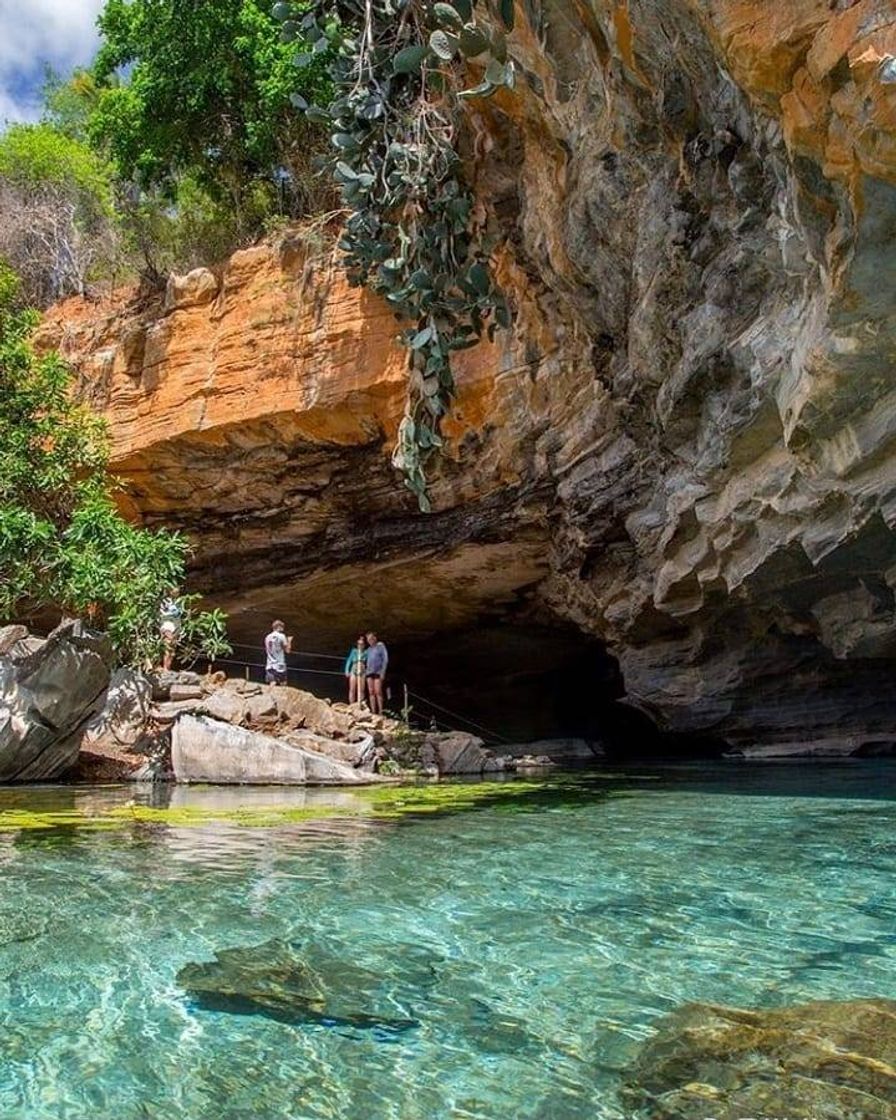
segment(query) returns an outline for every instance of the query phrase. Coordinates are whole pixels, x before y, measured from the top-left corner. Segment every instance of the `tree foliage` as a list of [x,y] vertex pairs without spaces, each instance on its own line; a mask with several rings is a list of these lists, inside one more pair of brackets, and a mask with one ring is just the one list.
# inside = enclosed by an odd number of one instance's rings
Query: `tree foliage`
[[28,301],[40,307],[72,293],[83,294],[92,276],[111,267],[118,251],[116,224],[114,218],[111,168],[85,143],[45,123],[34,125],[14,125],[0,136],[0,256],[9,262],[22,279]]
[[230,208],[241,230],[252,233],[258,215],[252,197],[262,187],[268,195],[267,210],[281,206],[289,213],[303,209],[309,183],[295,172],[304,167],[305,151],[316,142],[317,130],[291,111],[290,97],[298,85],[311,97],[323,94],[327,81],[322,61],[296,72],[291,49],[281,42],[279,29],[265,0],[207,0],[199,5],[176,0],[108,0],[98,21],[103,40],[93,71],[103,89],[88,125],[95,144],[107,146],[123,180],[136,182],[142,189],[161,188],[174,200],[179,179],[186,175],[215,201]]
[[[441,444],[439,428],[455,392],[451,356],[511,321],[507,304],[492,279],[488,263],[493,244],[483,219],[478,216],[457,149],[461,102],[467,98],[492,96],[501,87],[512,88],[516,78],[504,31],[476,18],[477,0],[317,0],[308,11],[287,1],[274,5],[287,36],[305,44],[296,60],[301,70],[313,56],[327,59],[336,96],[324,107],[296,99],[310,119],[322,122],[331,134],[331,171],[351,212],[341,242],[350,279],[382,293],[400,318],[410,322],[402,337],[408,348],[409,398],[393,459],[424,510],[429,509],[425,462]],[[480,71],[479,79],[470,89],[463,86],[466,62]],[[512,30],[513,4],[502,0],[500,7],[505,29]]]
[[[38,358],[29,339],[38,316],[18,307],[18,280],[8,268],[0,265],[0,617],[16,617],[45,607],[88,616],[106,623],[122,659],[140,663],[158,654],[158,606],[169,589],[182,584],[188,544],[178,533],[149,531],[125,521],[116,507],[114,487],[107,474],[108,446],[103,422],[71,397],[71,374],[55,352]],[[195,595],[182,600],[188,614],[184,631],[185,650],[214,654],[225,651],[223,615],[217,612],[203,614],[192,610]]]
[[95,283],[140,276],[156,284],[170,271],[215,262],[283,221],[334,210],[334,187],[313,168],[314,160],[326,146],[325,131],[294,110],[291,101],[297,88],[313,100],[329,97],[325,58],[316,55],[298,70],[267,0],[208,0],[200,5],[172,0],[107,0],[99,22],[103,40],[95,64],[64,77],[48,69],[44,89],[44,114],[40,126],[15,127],[3,141],[6,157],[0,170],[0,251],[22,275],[30,302],[39,307],[72,292],[88,292]]
[[48,66],[42,92],[44,111],[42,121],[67,137],[84,142],[88,141],[88,129],[90,117],[98,105],[100,89],[92,70],[78,66],[67,78]]

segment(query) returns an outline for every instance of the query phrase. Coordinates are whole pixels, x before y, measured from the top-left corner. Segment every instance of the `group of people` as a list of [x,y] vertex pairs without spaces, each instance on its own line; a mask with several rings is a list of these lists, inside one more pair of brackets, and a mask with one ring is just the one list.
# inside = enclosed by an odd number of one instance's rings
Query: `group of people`
[[355,644],[349,652],[344,667],[344,672],[348,682],[348,700],[350,704],[362,702],[366,691],[368,705],[373,713],[382,714],[384,701],[384,684],[389,658],[387,647],[373,631],[358,636]]
[[[344,672],[348,685],[348,703],[357,704],[366,700],[372,712],[382,715],[384,708],[384,685],[389,659],[388,649],[374,631],[359,634],[345,661]],[[171,671],[183,624],[183,608],[178,587],[171,587],[159,608],[159,631],[162,644],[161,669]],[[281,685],[287,682],[287,668],[286,657],[292,650],[293,637],[285,633],[285,622],[276,618],[264,640],[266,658],[265,679],[268,684]]]
[[[360,634],[345,661],[344,672],[348,685],[348,700],[350,704],[360,703],[366,698],[371,711],[376,714],[382,714],[384,709],[384,684],[389,658],[387,647],[373,631]],[[293,637],[286,634],[284,621],[278,619],[273,622],[264,642],[266,658],[265,679],[268,684],[279,685],[286,683],[287,675],[286,657],[292,650]]]

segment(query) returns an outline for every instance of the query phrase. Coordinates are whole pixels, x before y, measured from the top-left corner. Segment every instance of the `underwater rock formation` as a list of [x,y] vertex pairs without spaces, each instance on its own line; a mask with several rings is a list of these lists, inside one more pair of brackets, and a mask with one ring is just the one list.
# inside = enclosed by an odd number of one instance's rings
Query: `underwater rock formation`
[[629,1078],[625,1099],[638,1116],[649,1116],[653,1120],[704,1120],[708,1118],[813,1116],[819,1118],[860,1117],[864,1120],[892,1120],[896,1115],[896,1002],[882,999],[815,1003],[756,1012],[702,1004],[687,1005],[659,1022],[657,1034],[644,1047]]
[[435,514],[421,515],[388,464],[404,398],[404,358],[388,308],[366,293],[348,288],[335,262],[296,232],[236,255],[219,269],[174,279],[155,302],[65,303],[48,314],[40,344],[58,345],[79,371],[84,394],[110,418],[115,468],[127,481],[135,512],[187,531],[199,546],[193,578],[232,615],[235,636],[255,641],[270,617],[298,608],[317,649],[339,649],[360,618],[380,620],[409,644],[453,631],[477,633],[484,619],[522,633],[534,623],[600,640],[617,660],[628,699],[669,731],[718,737],[735,746],[778,742],[846,752],[896,740],[896,700],[889,682],[896,643],[896,242],[896,14],[890,1],[531,0],[519,5],[510,47],[519,75],[516,89],[469,107],[463,153],[485,212],[500,236],[496,270],[514,308],[514,329],[458,359],[459,397],[432,490]]
[[[292,1024],[314,1023],[399,1034],[420,1025],[409,1010],[405,1016],[395,1014],[410,998],[421,993],[415,982],[421,982],[420,968],[412,959],[402,963],[402,976],[394,978],[377,974],[311,945],[304,946],[273,939],[261,945],[216,951],[214,962],[188,963],[178,972],[176,980],[200,1009],[261,1016]],[[431,982],[432,976],[424,968],[422,982]]]

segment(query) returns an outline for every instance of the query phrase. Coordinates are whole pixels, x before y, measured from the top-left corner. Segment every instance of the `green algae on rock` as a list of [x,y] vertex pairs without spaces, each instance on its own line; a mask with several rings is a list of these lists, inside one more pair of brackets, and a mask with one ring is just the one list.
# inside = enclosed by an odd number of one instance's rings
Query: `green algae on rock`
[[651,1120],[705,1120],[709,1115],[723,1120],[751,1116],[811,1116],[820,1120],[894,1120],[896,1116],[896,1000],[869,999],[849,1001],[824,1001],[768,1010],[752,1011],[706,1004],[685,1005],[660,1021],[657,1035],[643,1047],[624,1093],[637,1116],[649,1116]]

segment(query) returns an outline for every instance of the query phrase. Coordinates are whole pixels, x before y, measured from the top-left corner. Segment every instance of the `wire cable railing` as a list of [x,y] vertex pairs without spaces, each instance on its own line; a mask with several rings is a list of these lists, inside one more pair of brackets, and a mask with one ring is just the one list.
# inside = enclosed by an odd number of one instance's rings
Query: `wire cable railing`
[[[474,720],[440,704],[407,686],[405,682],[399,682],[406,691],[406,696],[424,705],[434,712],[438,712],[484,735],[491,741],[506,743],[512,742],[508,738]],[[290,676],[297,677],[308,675],[336,678],[344,678],[344,673],[338,670],[316,669],[292,665],[287,661],[287,683]],[[218,657],[208,663],[212,667],[222,665],[232,666],[264,673],[265,667],[264,662],[230,658]],[[288,657],[308,657],[343,662],[344,658],[335,655],[306,650],[291,650]],[[234,650],[249,650],[257,652],[258,647],[235,643],[230,643]],[[439,723],[433,716],[430,722]]]

